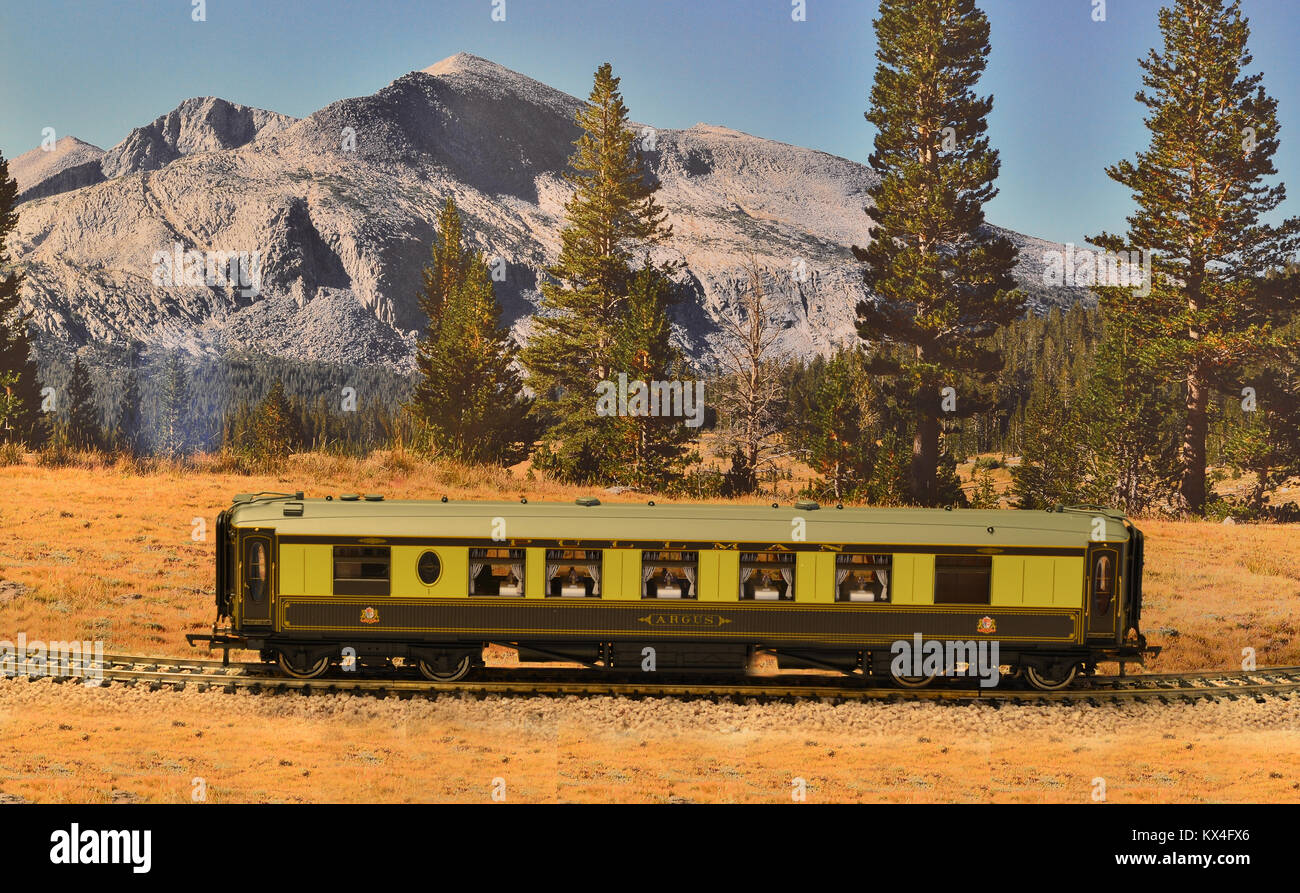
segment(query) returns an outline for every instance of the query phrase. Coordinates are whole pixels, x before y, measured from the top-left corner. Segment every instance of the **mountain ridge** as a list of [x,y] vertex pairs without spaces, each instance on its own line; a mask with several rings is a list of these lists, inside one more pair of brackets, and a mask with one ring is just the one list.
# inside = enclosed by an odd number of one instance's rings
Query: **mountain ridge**
[[[300,119],[207,96],[189,99],[99,154],[69,145],[71,160],[42,179],[31,158],[20,167],[27,185],[12,248],[27,276],[25,296],[39,332],[51,343],[132,342],[210,352],[250,349],[306,360],[411,367],[416,335],[423,323],[416,301],[438,211],[448,196],[455,198],[474,246],[503,262],[507,278],[497,286],[505,318],[524,339],[539,300],[538,283],[558,253],[565,202],[572,190],[563,177],[579,130],[572,117],[583,101],[476,55],[460,53],[397,79],[371,94],[337,100]],[[674,334],[693,359],[709,362],[723,319],[738,308],[751,258],[766,272],[781,351],[799,355],[823,354],[854,339],[854,306],[867,295],[848,246],[867,244],[870,169],[848,159],[708,123],[675,130],[636,123],[675,235],[651,257],[681,262],[684,299],[675,310]],[[176,247],[203,252],[259,252],[262,290],[252,296],[222,285],[157,285],[155,257]],[[1017,276],[1031,288],[1036,309],[1078,300],[1082,291],[1035,286],[1042,255],[1057,245],[1001,229],[1026,249]],[[78,183],[97,160],[101,179]]]

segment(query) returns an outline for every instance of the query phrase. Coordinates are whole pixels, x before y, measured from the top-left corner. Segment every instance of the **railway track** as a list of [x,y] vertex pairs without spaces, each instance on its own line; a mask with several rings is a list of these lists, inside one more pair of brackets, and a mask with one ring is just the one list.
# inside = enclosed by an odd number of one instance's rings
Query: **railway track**
[[1300,667],[1276,667],[1245,671],[1222,671],[1085,677],[1072,689],[1056,692],[1014,688],[1009,683],[990,688],[971,687],[967,680],[941,680],[929,688],[870,687],[863,678],[816,675],[758,677],[685,682],[651,681],[587,671],[494,668],[491,677],[448,683],[430,682],[401,667],[387,674],[339,671],[319,679],[301,680],[278,675],[269,663],[224,663],[220,660],[105,654],[101,667],[78,661],[45,673],[10,673],[4,675],[30,678],[51,675],[56,682],[182,689],[312,694],[353,694],[405,698],[456,694],[474,696],[601,696],[730,699],[852,701],[878,700],[1013,703],[1056,703],[1094,705],[1129,701],[1188,702],[1206,699],[1287,698],[1300,694]]

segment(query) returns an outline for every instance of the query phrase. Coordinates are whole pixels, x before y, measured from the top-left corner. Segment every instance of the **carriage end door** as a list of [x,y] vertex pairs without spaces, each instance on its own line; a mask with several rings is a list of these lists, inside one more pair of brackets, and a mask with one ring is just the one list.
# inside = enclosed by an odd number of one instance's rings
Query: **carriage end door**
[[239,542],[239,591],[241,599],[242,620],[245,625],[270,625],[272,617],[272,603],[274,592],[274,531],[269,529],[251,529],[241,531]]
[[1104,638],[1113,639],[1117,634],[1117,619],[1121,608],[1120,551],[1117,545],[1103,544],[1089,549],[1088,582],[1088,634],[1090,638]]

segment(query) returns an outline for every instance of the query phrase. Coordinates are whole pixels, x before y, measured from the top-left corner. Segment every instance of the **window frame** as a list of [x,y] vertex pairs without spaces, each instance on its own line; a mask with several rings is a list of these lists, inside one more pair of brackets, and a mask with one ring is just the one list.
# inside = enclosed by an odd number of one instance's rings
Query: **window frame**
[[[434,586],[442,579],[445,568],[445,564],[440,554],[435,549],[422,549],[416,559],[416,575],[421,585],[428,586]],[[432,556],[437,563],[438,570],[436,576],[430,581],[426,580],[421,572],[421,566],[426,556]]]
[[[699,595],[700,551],[696,550],[675,549],[641,550],[641,574],[640,597],[644,600],[677,602],[678,601],[698,601]],[[654,576],[646,577],[646,568],[680,568],[692,570],[693,574],[685,575],[690,584],[689,594],[675,596],[663,596],[658,594],[652,595],[648,594]],[[663,559],[658,557],[666,553],[694,557],[677,559]],[[646,557],[653,556],[652,560]]]
[[[244,540],[243,570],[245,587],[248,598],[253,604],[262,605],[267,601],[270,589],[271,564],[269,539],[259,536],[249,536]],[[254,566],[253,555],[254,549],[261,553],[261,576],[255,580],[251,572]],[[253,585],[260,584],[260,588]]]
[[[468,578],[468,593],[470,597],[507,598],[515,598],[524,597],[527,577],[527,550],[522,548],[498,547],[471,547],[468,552],[467,574]],[[476,592],[477,582],[472,569],[475,563],[482,563],[486,569],[495,566],[509,565],[512,569],[517,567],[518,571],[515,575],[517,580],[518,592],[513,594],[497,592]],[[505,557],[488,555],[489,552],[506,552]]]
[[1092,548],[1089,558],[1090,606],[1093,614],[1097,616],[1109,615],[1118,596],[1121,573],[1119,549],[1109,545]]
[[[989,607],[992,603],[992,555],[974,555],[936,554],[934,558],[933,605],[964,605]],[[969,568],[968,575],[973,576],[980,572],[985,576],[986,584],[983,600],[975,601],[964,599],[956,600],[949,598],[941,599],[940,583],[942,575],[959,575],[963,573],[962,568]],[[954,562],[946,567],[942,567],[940,562]]]
[[[893,604],[892,584],[894,580],[893,571],[894,555],[890,553],[874,553],[842,552],[836,554],[835,564],[836,578],[833,595],[835,603],[868,605],[872,604],[887,605]],[[839,582],[839,572],[847,567],[852,572],[859,570],[869,571],[873,573],[883,569],[886,575],[884,581],[876,580],[876,584],[880,586],[881,593],[870,599],[856,599],[845,596],[844,586],[850,581],[847,577],[843,582]],[[854,559],[868,559],[855,562]]]
[[[605,571],[605,551],[601,549],[573,548],[547,548],[545,555],[544,583],[545,587],[544,598],[602,598],[604,593]],[[584,596],[563,595],[563,583],[559,586],[560,592],[552,593],[552,583],[556,578],[551,575],[550,569],[554,565],[557,571],[562,567],[576,567],[581,566],[587,568],[587,574],[583,579],[589,578],[593,580],[592,592]],[[581,560],[573,558],[559,558],[553,553],[580,553],[585,553],[585,558]],[[598,568],[598,573],[593,575],[590,570],[593,566]]]
[[[738,600],[746,602],[769,603],[795,602],[795,589],[797,582],[797,559],[795,553],[789,552],[767,550],[754,552],[741,552],[739,558],[739,579]],[[759,598],[755,595],[746,595],[746,585],[754,572],[772,570],[778,571],[789,569],[790,576],[785,593],[775,598]],[[777,578],[782,582],[786,582],[782,573]],[[775,556],[776,560],[767,559],[763,556]]]
[[[334,595],[359,596],[390,596],[392,591],[392,548],[388,545],[334,544],[332,552],[332,591]],[[385,573],[383,577],[372,576],[342,577],[338,576],[340,559],[357,561],[363,568],[367,562],[365,558],[376,559],[380,556],[373,554],[341,555],[339,550],[354,550],[361,553],[382,551]]]

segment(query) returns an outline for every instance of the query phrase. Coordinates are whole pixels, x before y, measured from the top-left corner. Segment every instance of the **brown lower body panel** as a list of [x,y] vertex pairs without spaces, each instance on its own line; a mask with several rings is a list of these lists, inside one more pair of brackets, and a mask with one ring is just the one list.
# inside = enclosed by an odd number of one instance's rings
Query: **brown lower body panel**
[[827,604],[813,605],[711,603],[704,602],[667,605],[648,602],[509,598],[411,599],[348,597],[322,598],[285,597],[278,600],[276,629],[281,636],[316,638],[364,637],[369,639],[446,641],[465,640],[533,641],[698,640],[851,647],[909,639],[919,632],[924,638],[991,639],[1007,642],[1070,644],[1078,640],[1082,612],[1068,609],[999,607],[973,605],[915,606]]

